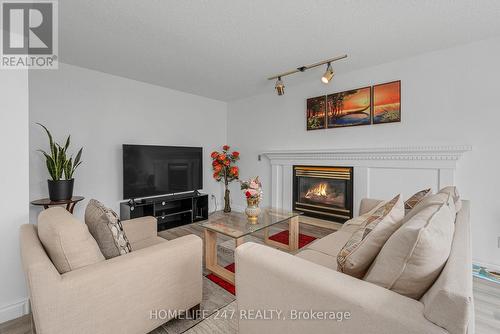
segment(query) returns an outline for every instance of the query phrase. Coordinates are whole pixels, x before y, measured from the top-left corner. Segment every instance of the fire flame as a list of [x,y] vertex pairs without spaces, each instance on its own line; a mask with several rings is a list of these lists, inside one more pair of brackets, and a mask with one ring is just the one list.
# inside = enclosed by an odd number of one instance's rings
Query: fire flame
[[308,191],[305,196],[306,198],[310,198],[314,196],[327,197],[327,184],[325,183],[321,183],[310,189]]

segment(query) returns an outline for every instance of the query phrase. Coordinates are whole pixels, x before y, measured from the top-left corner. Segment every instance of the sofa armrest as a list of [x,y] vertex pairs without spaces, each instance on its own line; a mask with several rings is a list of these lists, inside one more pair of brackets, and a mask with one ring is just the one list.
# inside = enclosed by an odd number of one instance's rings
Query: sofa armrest
[[157,219],[151,216],[143,217],[122,221],[123,228],[127,237],[131,243],[133,243],[153,237],[157,237]]
[[[356,333],[370,332],[374,334],[405,333],[417,334],[422,333],[447,333],[446,331],[425,319],[423,315],[423,306],[420,302],[367,282],[363,281],[269,247],[248,242],[236,248],[236,282],[237,302],[240,315],[253,310],[280,310],[285,320],[274,317],[273,320],[239,318],[239,333]],[[291,319],[295,311],[311,311],[325,312],[348,312],[351,318],[347,320],[347,313],[343,321],[331,320]]]
[[92,265],[81,268],[61,275],[61,279],[48,286],[36,285],[37,276],[32,277],[33,312],[38,334],[60,333],[147,333],[171,318],[171,316],[162,315],[155,317],[156,311],[186,310],[200,303],[202,298],[202,240],[193,234],[162,243]]

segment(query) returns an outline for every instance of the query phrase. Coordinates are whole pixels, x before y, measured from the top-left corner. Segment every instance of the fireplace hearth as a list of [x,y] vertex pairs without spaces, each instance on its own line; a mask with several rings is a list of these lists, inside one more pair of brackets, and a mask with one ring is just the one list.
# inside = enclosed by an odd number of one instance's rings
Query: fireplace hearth
[[353,188],[352,167],[305,166],[293,166],[293,210],[299,211],[308,216],[342,223],[352,218],[353,204]]

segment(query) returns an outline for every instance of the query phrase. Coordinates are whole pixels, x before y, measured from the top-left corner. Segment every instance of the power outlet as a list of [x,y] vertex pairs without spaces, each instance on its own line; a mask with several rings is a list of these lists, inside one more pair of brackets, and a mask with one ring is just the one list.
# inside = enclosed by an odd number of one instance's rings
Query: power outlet
[[218,209],[217,207],[218,205],[216,196],[213,194],[211,194],[210,197],[213,202],[214,211],[217,211]]

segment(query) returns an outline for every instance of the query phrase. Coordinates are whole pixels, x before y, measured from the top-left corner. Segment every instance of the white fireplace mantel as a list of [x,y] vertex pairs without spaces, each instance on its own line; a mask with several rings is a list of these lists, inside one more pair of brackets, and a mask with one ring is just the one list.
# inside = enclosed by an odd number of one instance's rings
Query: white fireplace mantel
[[270,159],[271,164],[282,163],[287,161],[308,160],[352,160],[360,161],[367,160],[371,161],[375,160],[392,161],[406,161],[412,165],[417,161],[442,161],[451,163],[444,163],[448,166],[454,166],[454,163],[466,152],[471,150],[472,146],[463,145],[461,146],[446,146],[394,147],[364,148],[351,148],[316,150],[289,150],[264,152],[261,154]]
[[331,149],[311,150],[287,150],[263,152],[262,155],[268,158],[272,166],[272,206],[287,209],[292,209],[293,165],[299,165],[352,166],[354,183],[354,213],[358,213],[360,200],[365,197],[386,198],[398,193],[408,196],[424,187],[430,187],[436,190],[448,185],[455,184],[455,174],[457,163],[465,152],[472,150],[472,146],[464,145],[458,146],[421,146]]

